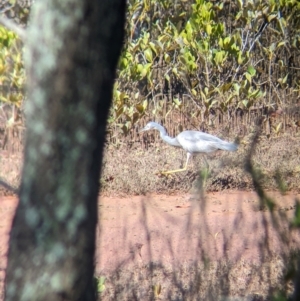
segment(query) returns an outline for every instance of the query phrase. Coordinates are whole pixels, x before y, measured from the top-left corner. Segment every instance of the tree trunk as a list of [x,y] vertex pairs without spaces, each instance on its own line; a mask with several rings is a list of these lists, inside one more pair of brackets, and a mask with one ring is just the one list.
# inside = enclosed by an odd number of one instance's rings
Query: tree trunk
[[20,202],[13,221],[9,248],[5,295],[6,300],[44,300],[95,300],[95,289],[93,288],[95,237],[97,218],[97,200],[107,117],[111,101],[115,71],[123,40],[126,0],[50,0],[36,2],[32,8],[30,25],[27,31],[27,38],[25,48],[25,58],[28,80],[28,101],[26,105],[27,133],[24,163],[20,193]]

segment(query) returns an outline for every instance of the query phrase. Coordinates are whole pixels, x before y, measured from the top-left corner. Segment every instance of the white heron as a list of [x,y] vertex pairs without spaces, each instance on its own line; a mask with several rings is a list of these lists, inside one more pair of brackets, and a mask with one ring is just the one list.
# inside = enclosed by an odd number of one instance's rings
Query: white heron
[[[170,145],[184,149],[187,153],[187,159],[184,167],[180,169],[173,170],[162,172],[164,174],[168,174],[185,171],[187,168],[190,157],[195,153],[209,153],[213,152],[217,150],[236,151],[238,147],[236,143],[231,143],[223,140],[217,137],[203,132],[191,130],[184,131],[179,134],[173,138],[168,135],[165,128],[161,125],[155,122],[149,122],[140,132],[148,131],[149,130],[154,129],[158,130],[163,141],[164,141]],[[207,161],[205,160],[207,165],[208,165]]]

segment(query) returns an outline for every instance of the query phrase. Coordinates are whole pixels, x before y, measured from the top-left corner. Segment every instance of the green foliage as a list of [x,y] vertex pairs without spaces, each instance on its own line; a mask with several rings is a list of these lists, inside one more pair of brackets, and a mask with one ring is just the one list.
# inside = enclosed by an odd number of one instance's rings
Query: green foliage
[[[293,19],[300,11],[299,3],[294,1],[269,1],[245,2],[239,1],[231,2],[230,8],[222,2],[213,2],[204,0],[186,1],[144,1],[131,0],[128,4],[128,15],[127,38],[119,65],[119,77],[116,83],[119,94],[125,94],[127,101],[122,113],[121,107],[122,103],[119,98],[115,98],[116,105],[111,117],[116,120],[116,115],[121,127],[125,127],[127,132],[141,118],[146,114],[161,118],[159,110],[154,110],[148,105],[145,109],[137,110],[143,103],[152,100],[159,95],[173,95],[169,101],[173,108],[176,96],[176,103],[181,102],[181,94],[188,95],[198,108],[204,112],[204,116],[208,116],[210,109],[216,109],[224,113],[231,109],[239,108],[246,111],[258,104],[265,104],[268,89],[263,88],[260,82],[266,81],[269,89],[288,89],[291,75],[287,72],[286,63],[283,56],[279,63],[278,75],[275,79],[270,70],[274,70],[274,61],[289,45],[286,34]],[[290,37],[295,45],[299,45],[299,31],[294,29],[296,34]],[[268,28],[272,28],[272,36],[266,35]]]
[[[259,105],[270,106],[281,101],[279,96],[274,101],[272,93],[279,95],[281,91],[291,91],[291,98],[299,92],[300,75],[297,70],[299,61],[297,51],[300,45],[300,22],[298,16],[300,12],[300,1],[290,0],[231,1],[229,5],[223,1],[193,0],[180,1],[162,0],[155,1],[143,0],[128,0],[128,7],[125,45],[119,62],[118,75],[114,91],[114,103],[110,113],[109,125],[120,133],[127,135],[144,116],[160,119],[165,118],[173,110],[178,110],[188,116],[200,116],[204,120],[212,110],[225,113],[239,109],[247,111]],[[20,106],[24,96],[25,75],[22,60],[21,43],[14,33],[0,27],[0,81],[1,89],[0,100]],[[28,20],[28,8],[19,6],[19,1],[12,1],[14,9],[19,11],[20,19]],[[187,96],[194,105],[193,112],[183,106],[183,95]],[[281,133],[282,125],[278,124],[273,126],[273,132],[277,135]],[[288,68],[291,60],[294,68]]]
[[[126,135],[132,126],[144,115],[148,105],[148,100],[143,100],[142,102],[138,102],[133,105],[129,100],[129,96],[125,92],[118,89],[118,82],[114,88],[113,94],[114,100],[109,120],[108,119],[109,124],[113,124],[118,127],[121,128],[122,132]],[[136,100],[138,97],[138,92],[135,96]],[[119,121],[122,116],[122,122]]]
[[[23,49],[22,50],[23,45],[21,41],[15,33],[0,25],[0,102],[5,102],[16,105],[17,107],[21,106],[24,98],[25,74],[23,63],[22,53]],[[10,1],[4,1],[0,5],[0,7],[4,17],[8,17],[13,22],[24,25],[27,23],[31,6],[33,1],[8,0]]]
[[5,102],[12,103],[20,107],[24,97],[25,73],[23,64],[22,53],[22,45],[16,34],[10,31],[3,27],[0,27],[0,87],[1,85],[0,94],[0,101]]

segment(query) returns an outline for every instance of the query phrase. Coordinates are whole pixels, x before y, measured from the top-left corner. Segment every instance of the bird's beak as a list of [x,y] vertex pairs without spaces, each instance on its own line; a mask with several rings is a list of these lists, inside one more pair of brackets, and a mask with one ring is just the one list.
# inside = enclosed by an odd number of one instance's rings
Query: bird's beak
[[144,128],[140,130],[139,133],[146,131],[146,129]]

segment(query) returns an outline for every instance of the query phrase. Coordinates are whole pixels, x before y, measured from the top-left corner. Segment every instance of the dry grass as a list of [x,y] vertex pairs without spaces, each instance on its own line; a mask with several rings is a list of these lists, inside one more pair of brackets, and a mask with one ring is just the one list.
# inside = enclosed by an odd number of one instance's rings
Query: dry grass
[[[199,183],[199,176],[205,165],[201,154],[194,156],[190,162],[188,171],[171,175],[167,177],[159,174],[160,171],[179,168],[184,165],[186,158],[186,153],[182,150],[167,145],[159,141],[151,145],[146,151],[139,142],[130,146],[124,144],[118,147],[110,145],[106,147],[101,180],[102,193],[108,195],[144,195],[148,193],[160,193],[164,194],[188,192],[193,190]],[[271,190],[278,189],[279,184],[283,185],[286,190],[299,191],[300,173],[300,139],[284,136],[269,139],[262,137],[256,147],[256,151],[252,159],[255,165],[261,174],[261,182],[264,188]],[[239,151],[232,153],[220,151],[214,154],[206,156],[210,167],[210,173],[206,183],[206,191],[219,191],[227,189],[237,189],[244,190],[253,189],[251,178],[245,170],[244,163],[249,147],[248,143],[239,145]],[[22,155],[18,153],[9,154],[5,151],[1,151],[0,158],[0,180],[5,181],[14,187],[18,187],[20,180],[20,174],[22,166]]]
[[[271,300],[271,298],[283,292],[287,295],[291,295],[293,287],[291,281],[286,281],[285,279],[291,265],[295,265],[295,256],[289,256],[289,264],[287,264],[287,259],[274,254],[261,263],[254,264],[242,260],[234,263],[224,260],[220,262],[207,262],[183,263],[175,268],[171,264],[163,266],[160,263],[148,265],[140,264],[127,269],[121,267],[112,274],[107,275],[105,283],[106,287],[104,291],[101,295],[101,300],[174,300],[178,301],[185,300],[198,300],[217,301],[242,300],[246,301],[263,300]],[[161,287],[161,294],[155,294],[155,287]]]
[[[198,182],[200,172],[204,165],[201,155],[195,156],[191,162],[188,171],[174,174],[167,177],[157,174],[163,170],[175,169],[184,165],[187,156],[183,150],[177,149],[160,142],[157,142],[146,150],[141,148],[139,143],[130,147],[123,146],[118,148],[112,146],[108,146],[105,153],[103,174],[101,180],[102,188],[102,192],[106,194],[126,194],[137,195],[149,193],[162,193],[166,194],[178,192],[186,192],[191,190]],[[272,190],[278,188],[279,181],[285,185],[287,190],[299,190],[300,170],[300,158],[299,154],[300,144],[300,139],[292,139],[288,136],[282,136],[274,139],[261,138],[256,148],[256,152],[253,158],[254,164],[261,173],[261,180],[264,188]],[[249,144],[241,144],[238,151],[234,153],[224,152],[220,152],[207,157],[210,168],[210,175],[207,181],[206,188],[209,191],[218,191],[226,189],[253,189],[251,177],[245,172],[244,163],[248,152]]]
[[[19,153],[9,154],[9,153],[5,151],[1,151],[0,154],[0,181],[3,181],[13,188],[15,190],[17,190],[19,186],[20,182],[20,177],[22,165],[22,155]],[[12,191],[1,185],[0,186],[0,195],[11,195]]]

